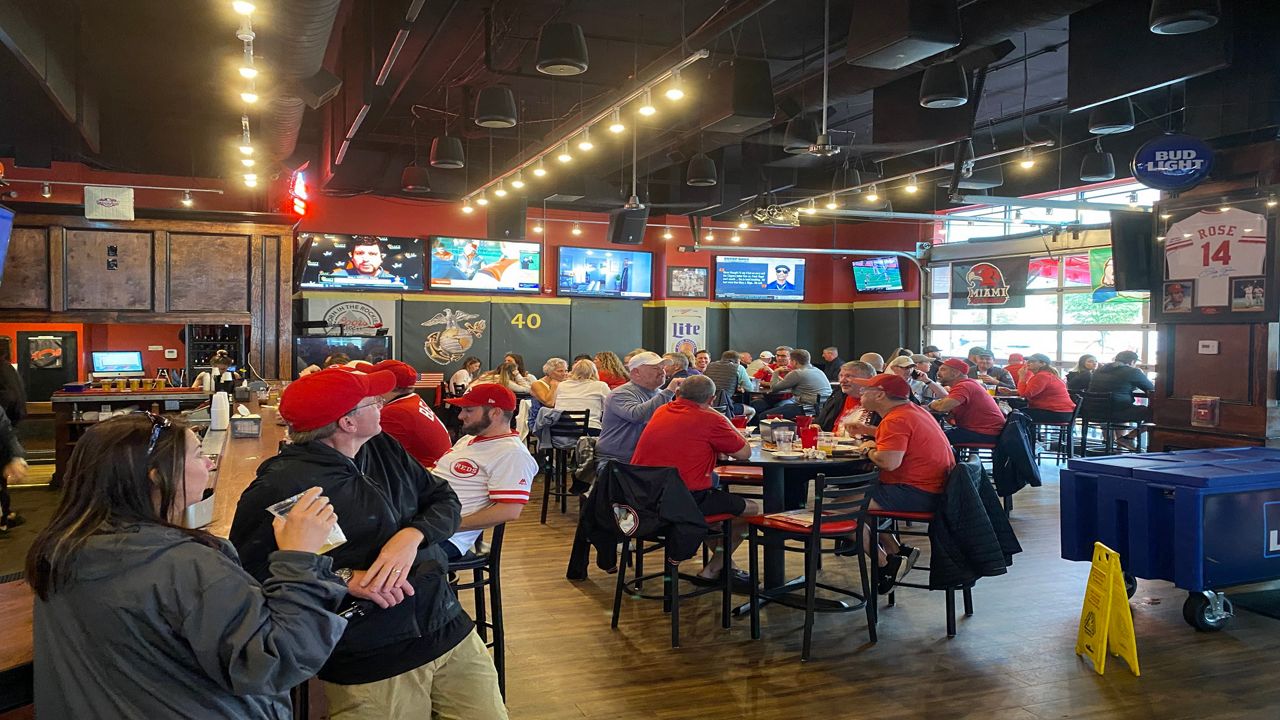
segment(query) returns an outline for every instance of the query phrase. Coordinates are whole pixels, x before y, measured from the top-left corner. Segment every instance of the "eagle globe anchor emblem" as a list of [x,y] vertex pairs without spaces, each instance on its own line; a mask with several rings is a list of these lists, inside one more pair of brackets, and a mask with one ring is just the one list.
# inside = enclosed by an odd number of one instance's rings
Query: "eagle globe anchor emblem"
[[[431,359],[438,364],[444,365],[461,360],[473,345],[476,338],[481,337],[486,327],[486,322],[478,319],[479,315],[467,313],[447,308],[421,325],[425,327],[444,325],[444,329],[429,334],[424,343],[424,350]],[[466,322],[470,320],[477,320],[476,322]]]

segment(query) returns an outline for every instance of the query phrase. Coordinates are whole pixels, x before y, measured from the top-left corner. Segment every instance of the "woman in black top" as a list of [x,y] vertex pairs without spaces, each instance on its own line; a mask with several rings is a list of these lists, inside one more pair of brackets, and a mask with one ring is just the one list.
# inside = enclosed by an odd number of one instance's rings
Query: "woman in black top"
[[1088,391],[1093,372],[1098,366],[1098,362],[1095,356],[1091,354],[1086,354],[1081,356],[1075,368],[1067,373],[1066,384],[1069,392],[1076,393],[1082,393]]

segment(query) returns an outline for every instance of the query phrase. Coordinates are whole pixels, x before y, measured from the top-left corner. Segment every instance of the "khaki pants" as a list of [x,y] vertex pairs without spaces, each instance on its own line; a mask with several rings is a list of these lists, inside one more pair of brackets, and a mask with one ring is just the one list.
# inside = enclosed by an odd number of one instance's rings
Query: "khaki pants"
[[508,715],[498,688],[496,671],[488,650],[474,630],[454,648],[432,662],[397,676],[368,684],[346,685],[323,683],[331,720],[389,720],[427,718],[446,720],[506,720]]

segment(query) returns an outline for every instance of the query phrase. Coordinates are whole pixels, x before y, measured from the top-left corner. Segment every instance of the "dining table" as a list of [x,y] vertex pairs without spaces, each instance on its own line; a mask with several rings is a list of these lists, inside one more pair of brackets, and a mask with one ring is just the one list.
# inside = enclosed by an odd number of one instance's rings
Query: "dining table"
[[5,617],[5,631],[0,640],[0,714],[30,704],[33,700],[33,636],[32,631],[33,593],[24,580],[0,584],[0,617]]

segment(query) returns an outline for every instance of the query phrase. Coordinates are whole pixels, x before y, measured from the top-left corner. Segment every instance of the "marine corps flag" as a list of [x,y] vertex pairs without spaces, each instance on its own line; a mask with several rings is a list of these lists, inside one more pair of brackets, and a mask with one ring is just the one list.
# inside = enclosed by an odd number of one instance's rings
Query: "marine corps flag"
[[985,260],[971,263],[952,263],[951,268],[951,309],[1016,308],[1024,307],[1028,272],[1028,260],[1024,257]]

